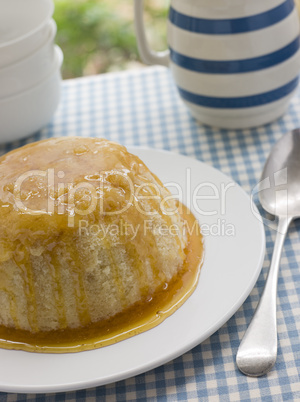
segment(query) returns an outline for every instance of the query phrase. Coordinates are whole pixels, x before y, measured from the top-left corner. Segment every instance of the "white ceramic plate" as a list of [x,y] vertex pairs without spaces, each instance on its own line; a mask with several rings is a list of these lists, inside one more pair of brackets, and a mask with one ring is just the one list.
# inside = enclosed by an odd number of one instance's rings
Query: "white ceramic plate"
[[[183,189],[182,201],[186,204],[193,201],[191,195],[206,196],[211,199],[198,199],[197,204],[190,206],[205,230],[205,259],[197,289],[182,307],[158,326],[146,332],[111,346],[100,349],[72,354],[41,354],[0,349],[0,391],[30,393],[58,392],[92,387],[118,381],[141,373],[161,365],[177,357],[203,341],[222,326],[240,307],[254,286],[262,266],[265,250],[265,239],[263,226],[252,213],[250,206],[250,198],[240,187],[229,178],[215,169],[196,160],[172,153],[154,150],[135,148],[128,148],[131,152],[137,154],[164,183],[174,182]],[[225,197],[221,195],[222,186],[231,185],[225,193]],[[200,213],[199,209],[212,215]],[[177,194],[174,185],[171,189]]]

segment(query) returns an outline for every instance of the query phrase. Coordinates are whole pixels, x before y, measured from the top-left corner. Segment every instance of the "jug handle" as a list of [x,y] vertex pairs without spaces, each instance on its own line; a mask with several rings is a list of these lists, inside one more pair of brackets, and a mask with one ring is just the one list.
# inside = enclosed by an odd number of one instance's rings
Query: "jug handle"
[[168,49],[164,51],[160,52],[156,52],[150,49],[146,36],[143,15],[143,10],[144,0],[134,0],[135,27],[136,31],[137,38],[137,42],[140,55],[144,63],[149,64],[157,64],[162,65],[168,67],[169,65],[169,51]]

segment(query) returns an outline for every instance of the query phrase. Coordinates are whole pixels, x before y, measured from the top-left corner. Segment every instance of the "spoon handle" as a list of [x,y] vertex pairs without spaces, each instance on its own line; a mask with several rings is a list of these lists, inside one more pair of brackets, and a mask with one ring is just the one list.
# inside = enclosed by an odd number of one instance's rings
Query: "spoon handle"
[[287,217],[283,218],[279,218],[279,221],[272,259],[264,290],[251,322],[243,338],[237,353],[236,363],[241,372],[249,376],[260,376],[268,373],[275,363],[277,355],[277,331],[276,308],[277,285],[279,268],[282,249],[289,225],[292,219]]

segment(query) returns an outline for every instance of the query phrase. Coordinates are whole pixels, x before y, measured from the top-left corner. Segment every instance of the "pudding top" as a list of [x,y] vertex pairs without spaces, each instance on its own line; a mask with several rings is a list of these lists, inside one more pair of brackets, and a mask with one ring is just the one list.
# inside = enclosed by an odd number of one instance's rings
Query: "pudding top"
[[18,239],[25,238],[27,243],[34,242],[38,239],[56,237],[63,232],[75,232],[80,218],[92,223],[120,221],[120,217],[130,223],[135,224],[156,214],[167,217],[167,209],[174,210],[175,200],[169,199],[170,193],[138,157],[129,153],[124,146],[101,138],[63,137],[48,139],[27,145],[6,154],[0,158],[0,255],[4,258],[5,250],[9,251],[11,243]]

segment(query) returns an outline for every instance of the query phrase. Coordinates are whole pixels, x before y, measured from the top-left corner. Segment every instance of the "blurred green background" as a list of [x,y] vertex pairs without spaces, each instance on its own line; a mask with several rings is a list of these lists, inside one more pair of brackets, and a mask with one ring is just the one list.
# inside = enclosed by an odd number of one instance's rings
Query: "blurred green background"
[[[71,78],[139,67],[143,66],[138,54],[133,21],[134,17],[133,10],[133,0],[54,0],[55,6],[54,18],[58,27],[56,42],[62,49],[64,54],[64,62],[62,70],[63,78]],[[166,26],[169,0],[145,0],[145,21],[149,41],[152,47],[157,50],[163,50],[166,46]]]

